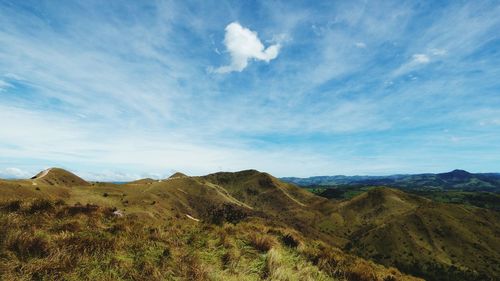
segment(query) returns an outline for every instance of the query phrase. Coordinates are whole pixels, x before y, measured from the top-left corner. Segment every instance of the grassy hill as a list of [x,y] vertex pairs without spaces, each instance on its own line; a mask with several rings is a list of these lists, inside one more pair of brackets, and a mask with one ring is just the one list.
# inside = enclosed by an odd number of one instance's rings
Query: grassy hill
[[29,180],[0,180],[0,223],[5,226],[0,234],[0,280],[32,279],[97,280],[137,280],[146,275],[155,280],[417,280],[393,267],[430,280],[469,280],[493,280],[499,276],[499,216],[497,212],[440,203],[392,189],[374,189],[349,200],[333,201],[313,194],[292,184],[286,183],[266,173],[250,170],[233,173],[217,173],[199,177],[190,177],[179,173],[161,181],[146,179],[123,184],[82,182],[74,186],[79,178],[65,171],[54,168]]
[[42,171],[33,177],[31,179],[33,185],[44,184],[48,185],[65,186],[87,186],[90,184],[84,180],[76,175],[70,172],[63,169],[57,168],[49,168],[49,169]]
[[351,242],[344,247],[356,254],[376,261],[380,263],[394,265],[405,271],[428,279],[439,280],[488,280],[500,275],[500,240],[499,213],[494,211],[479,208],[439,203],[413,195],[407,194],[398,190],[383,188],[376,188],[339,204],[339,208],[335,213],[340,215],[340,222],[335,231],[338,235],[345,234]]

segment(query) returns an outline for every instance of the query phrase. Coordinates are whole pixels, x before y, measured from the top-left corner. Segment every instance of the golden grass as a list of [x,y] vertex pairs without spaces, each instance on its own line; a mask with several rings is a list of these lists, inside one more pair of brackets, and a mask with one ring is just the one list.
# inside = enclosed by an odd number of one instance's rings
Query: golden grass
[[[138,219],[133,215],[118,217],[113,214],[114,208],[83,204],[70,205],[46,199],[39,199],[31,201],[11,201],[0,203],[0,261],[0,280],[238,280],[373,280],[365,279],[364,271],[380,276],[388,270],[351,257],[317,242],[311,241],[286,228],[265,225],[261,220],[248,220],[235,224],[209,224],[169,218],[164,221]],[[337,254],[336,259],[345,258],[341,268],[326,254],[333,251]]]

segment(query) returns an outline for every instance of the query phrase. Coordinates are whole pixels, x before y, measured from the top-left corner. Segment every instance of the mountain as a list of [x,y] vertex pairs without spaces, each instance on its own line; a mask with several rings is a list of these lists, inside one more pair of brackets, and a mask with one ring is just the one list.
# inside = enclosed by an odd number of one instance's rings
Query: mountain
[[91,185],[81,178],[74,174],[70,172],[60,168],[49,168],[39,173],[31,178],[33,185],[43,184],[59,186],[86,186]]
[[129,184],[150,184],[156,182],[157,182],[159,181],[151,178],[142,178],[144,179],[140,179],[133,181],[129,182]]
[[[0,180],[0,224],[9,226],[0,230],[0,269],[0,279],[64,279],[101,278],[134,280],[146,275],[153,280],[237,280],[418,280],[410,275],[433,280],[498,280],[500,221],[498,212],[473,207],[440,203],[395,189],[375,188],[349,199],[340,201],[323,198],[293,184],[284,182],[266,173],[250,170],[232,173],[224,172],[195,177],[176,175],[162,181],[148,180],[119,184],[101,182],[81,185],[61,185],[68,174],[50,170],[31,180]],[[460,173],[445,175],[447,182],[467,176]],[[67,175],[61,178],[53,178],[54,174]]]
[[169,179],[178,178],[186,177],[188,176],[180,172],[177,172],[173,174],[169,177]]
[[305,178],[286,177],[281,180],[303,186],[328,186],[332,187],[343,186],[384,186],[407,189],[424,188],[447,190],[479,191],[494,192],[500,192],[500,174],[492,173],[472,173],[462,170],[455,170],[447,173],[429,174],[400,175],[378,176],[320,176]]

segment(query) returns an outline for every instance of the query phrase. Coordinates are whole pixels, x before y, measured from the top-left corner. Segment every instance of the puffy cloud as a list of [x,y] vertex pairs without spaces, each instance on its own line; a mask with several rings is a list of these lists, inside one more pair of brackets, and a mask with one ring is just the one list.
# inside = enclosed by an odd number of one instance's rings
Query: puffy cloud
[[430,62],[430,57],[428,55],[424,54],[414,54],[412,57],[413,61],[411,62],[415,63],[420,64],[425,64]]
[[256,32],[242,26],[237,22],[231,22],[225,29],[225,36],[224,43],[231,56],[231,64],[217,68],[214,72],[221,73],[226,73],[234,71],[240,72],[246,68],[250,59],[261,60],[267,62],[276,58],[278,55],[280,48],[280,44],[275,44],[265,48],[258,36]]

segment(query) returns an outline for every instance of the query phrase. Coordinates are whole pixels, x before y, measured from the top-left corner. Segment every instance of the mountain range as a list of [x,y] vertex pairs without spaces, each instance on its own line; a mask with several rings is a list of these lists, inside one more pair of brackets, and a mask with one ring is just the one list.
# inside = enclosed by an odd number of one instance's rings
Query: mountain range
[[433,174],[432,173],[418,174],[400,174],[384,176],[346,176],[342,175],[330,176],[317,176],[305,178],[289,177],[283,177],[281,180],[303,186],[329,186],[333,187],[340,186],[384,186],[407,189],[424,188],[446,190],[481,191],[500,192],[500,173],[470,173],[466,171],[457,169],[449,172]]
[[[259,171],[222,172],[201,176],[189,176],[179,172],[163,180],[144,179],[122,184],[87,181],[66,170],[51,167],[30,179],[0,180],[0,222],[4,227],[0,231],[0,280],[81,280],[145,280],[186,280],[422,280],[498,280],[500,276],[500,215],[498,211],[466,205],[443,203],[389,187],[373,187],[346,200],[328,199]],[[470,175],[455,171],[449,174],[433,175],[436,179],[448,183],[470,180]]]

